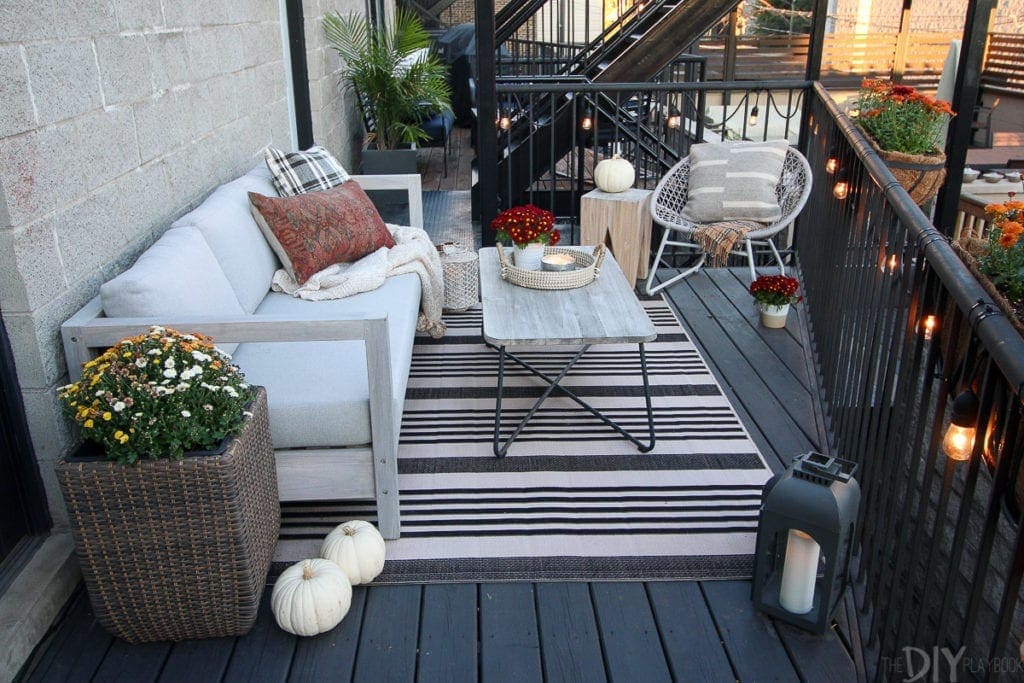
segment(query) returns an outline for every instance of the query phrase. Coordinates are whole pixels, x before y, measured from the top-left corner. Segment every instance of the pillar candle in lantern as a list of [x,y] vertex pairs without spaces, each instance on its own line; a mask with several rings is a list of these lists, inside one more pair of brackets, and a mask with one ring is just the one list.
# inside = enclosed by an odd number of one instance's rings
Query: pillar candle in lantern
[[779,598],[779,604],[786,610],[795,614],[806,614],[812,610],[817,573],[820,547],[807,533],[791,529],[789,532]]

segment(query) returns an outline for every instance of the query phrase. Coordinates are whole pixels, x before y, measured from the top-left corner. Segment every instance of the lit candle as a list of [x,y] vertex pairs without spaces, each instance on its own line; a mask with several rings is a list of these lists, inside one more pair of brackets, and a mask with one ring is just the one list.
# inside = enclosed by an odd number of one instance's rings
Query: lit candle
[[545,254],[541,259],[542,263],[542,270],[549,271],[564,271],[573,270],[575,266],[575,260],[571,254],[564,253]]
[[789,532],[779,598],[780,605],[789,612],[796,614],[807,614],[813,607],[813,602],[820,550],[820,546],[806,533],[796,530],[790,530]]

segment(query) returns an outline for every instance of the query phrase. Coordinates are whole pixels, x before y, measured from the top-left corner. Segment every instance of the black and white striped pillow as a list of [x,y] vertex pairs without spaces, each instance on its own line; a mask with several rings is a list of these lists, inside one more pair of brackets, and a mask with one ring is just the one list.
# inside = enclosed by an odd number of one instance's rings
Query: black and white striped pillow
[[349,180],[350,176],[329,151],[320,146],[314,146],[304,151],[286,153],[268,146],[265,152],[266,163],[271,172],[274,186],[281,197],[293,196],[309,192],[330,189]]
[[687,201],[681,213],[684,218],[696,223],[706,223],[735,220],[747,220],[769,222],[782,218],[776,192],[789,146],[785,140],[760,142],[730,142],[697,144],[690,148],[690,170]]

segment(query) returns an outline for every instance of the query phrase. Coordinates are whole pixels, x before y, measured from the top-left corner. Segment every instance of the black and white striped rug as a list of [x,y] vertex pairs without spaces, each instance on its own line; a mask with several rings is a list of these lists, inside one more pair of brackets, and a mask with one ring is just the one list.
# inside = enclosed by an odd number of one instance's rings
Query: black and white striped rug
[[[665,302],[660,298],[644,302],[659,335],[647,348],[657,436],[656,449],[645,455],[564,396],[552,395],[501,460],[491,453],[498,355],[480,340],[481,311],[445,316],[449,331],[443,340],[418,339],[414,351],[399,449],[399,474],[402,538],[388,543],[388,561],[379,582],[543,580],[701,579],[749,577],[761,488],[771,473],[710,371]],[[644,440],[647,427],[637,345],[594,346],[562,382]],[[286,505],[283,511],[282,543],[320,538],[336,523],[351,518],[373,518],[373,505]],[[546,386],[517,365],[506,364],[504,419],[506,436]],[[566,346],[514,350],[537,367],[556,373],[575,350]]]

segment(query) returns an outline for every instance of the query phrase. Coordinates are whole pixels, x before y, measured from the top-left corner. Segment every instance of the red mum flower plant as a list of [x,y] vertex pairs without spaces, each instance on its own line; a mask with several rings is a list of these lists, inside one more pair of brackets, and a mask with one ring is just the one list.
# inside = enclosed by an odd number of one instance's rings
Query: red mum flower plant
[[754,280],[750,286],[749,291],[756,301],[763,305],[769,305],[780,306],[797,303],[803,300],[802,296],[797,294],[799,284],[797,278],[781,275],[763,275]]
[[501,212],[491,223],[491,228],[496,231],[496,239],[501,242],[511,242],[520,248],[532,243],[540,243],[553,246],[559,243],[561,236],[559,231],[554,228],[555,218],[553,213],[530,204],[523,206],[512,207]]

